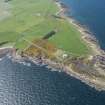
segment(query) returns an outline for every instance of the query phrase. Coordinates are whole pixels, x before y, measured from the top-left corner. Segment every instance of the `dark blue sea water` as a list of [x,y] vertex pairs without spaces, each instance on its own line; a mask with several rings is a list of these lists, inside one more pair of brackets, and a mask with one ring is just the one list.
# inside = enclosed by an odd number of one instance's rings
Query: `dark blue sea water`
[[44,66],[41,67],[34,64],[30,62],[26,62],[31,64],[25,65],[11,61],[9,58],[5,57],[1,62],[0,60],[0,105],[105,105],[105,92],[99,92],[94,89],[75,79],[64,73],[61,73],[56,71],[52,71],[48,69]]
[[86,25],[95,36],[99,42],[99,43],[101,47],[101,48],[105,50],[105,0],[60,0],[62,1],[69,7],[70,11],[68,13],[69,16],[71,16],[80,22],[81,24]]

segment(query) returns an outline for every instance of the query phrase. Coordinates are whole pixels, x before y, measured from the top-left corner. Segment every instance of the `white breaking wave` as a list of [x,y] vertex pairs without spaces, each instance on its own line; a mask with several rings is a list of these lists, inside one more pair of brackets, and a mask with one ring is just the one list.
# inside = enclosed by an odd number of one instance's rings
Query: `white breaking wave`
[[1,57],[0,60],[1,61],[6,57]]
[[31,63],[19,60],[20,59],[15,59],[10,55],[9,54],[6,56],[14,62],[16,62],[23,65],[30,67],[31,65]]
[[46,67],[52,71],[54,72],[58,71],[56,72],[61,72],[61,70],[56,69],[48,65]]
[[29,67],[31,66],[31,63],[23,62],[19,61],[21,62],[17,62],[19,63]]
[[4,60],[2,59],[4,58],[0,58],[0,61]]

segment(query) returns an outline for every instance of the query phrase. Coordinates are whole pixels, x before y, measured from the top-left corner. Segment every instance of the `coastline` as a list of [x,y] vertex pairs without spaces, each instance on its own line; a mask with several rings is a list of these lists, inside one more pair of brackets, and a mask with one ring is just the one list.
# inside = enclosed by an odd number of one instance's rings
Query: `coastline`
[[2,58],[3,57],[8,54],[9,54],[10,59],[14,62],[18,62],[18,63],[27,61],[27,60],[32,62],[37,65],[43,65],[41,66],[46,65],[48,66],[46,67],[52,71],[56,71],[61,72],[67,73],[66,74],[71,76],[90,86],[93,88],[94,88],[99,91],[105,91],[105,84],[103,87],[103,82],[101,85],[99,80],[99,82],[94,79],[95,80],[89,81],[92,79],[90,78],[89,78],[84,75],[82,75],[73,71],[72,69],[67,66],[63,65],[64,64],[54,62],[48,59],[43,59],[39,60],[38,58],[34,58],[34,59],[30,57],[21,57],[21,55],[17,54],[17,51],[16,53],[14,48],[11,49],[12,48],[8,48],[4,49],[1,49],[5,51],[9,49],[10,49],[9,52],[6,52],[6,54],[1,56],[0,59],[1,62]]
[[59,1],[61,0],[56,0],[58,1],[55,1],[57,5],[58,6],[60,11],[59,10],[60,14],[62,11],[62,16],[71,24],[75,26],[77,30],[81,33],[81,39],[89,45],[90,45],[91,49],[93,49],[93,53],[95,50],[96,54],[105,54],[105,51],[101,49],[99,44],[97,40],[93,34],[87,29],[85,29],[87,28],[78,23],[78,21],[77,21],[71,17],[66,16],[66,14],[64,14],[68,11],[68,7],[66,7],[66,5],[61,2]]
[[[60,0],[56,0],[58,1],[55,1],[60,10],[60,13],[62,10],[62,16],[71,24],[75,26],[77,30],[81,33],[81,41],[84,41],[87,45],[88,47],[89,45],[89,49],[90,47],[92,51],[90,55],[91,56],[98,56],[96,55],[104,56],[105,58],[105,51],[101,49],[99,44],[97,40],[93,34],[87,29],[80,24],[74,19],[65,15],[65,13],[66,13],[68,9],[65,4],[64,5],[61,1],[60,3]],[[101,83],[102,81],[94,79],[90,80],[92,79],[83,75],[81,75],[73,71],[72,68],[70,71],[70,68],[66,67],[65,66],[66,70],[67,68],[66,73],[78,79],[92,87],[93,87],[97,90],[102,91],[100,90],[105,90],[105,86],[104,83]]]
[[[49,59],[41,59],[41,61],[39,60],[27,57],[20,57],[22,56],[18,54],[14,48],[12,48],[12,46],[10,47],[5,47],[0,49],[0,52],[4,51],[8,51],[7,50],[9,51],[4,54],[8,54],[6,53],[10,52],[13,59],[19,62],[22,60],[22,61],[26,59],[30,59],[29,60],[34,62],[35,64],[39,62],[40,65],[40,62],[44,64],[49,66],[51,68],[57,69],[57,71],[59,71],[67,73],[67,74],[76,78],[87,84],[92,87],[94,87],[98,90],[105,90],[105,84],[104,86],[105,81],[98,80],[91,78],[90,78],[86,75],[78,74],[80,73],[76,72],[71,68],[62,64],[63,63],[58,63],[54,62]],[[81,34],[81,41],[83,41],[87,43],[87,47],[88,45],[92,50],[92,54],[88,55],[91,56],[101,55],[105,56],[105,52],[101,49],[97,42],[95,38],[93,38],[93,37],[89,31],[76,22],[77,21],[71,18],[66,16],[65,13],[66,12],[68,8],[64,8],[65,6],[62,7],[62,3],[61,5],[60,1],[56,0],[58,1],[55,0],[54,2],[56,3],[59,8],[59,9],[58,13],[62,13],[61,14],[69,23],[74,25],[76,28]],[[11,50],[8,50],[9,49]]]

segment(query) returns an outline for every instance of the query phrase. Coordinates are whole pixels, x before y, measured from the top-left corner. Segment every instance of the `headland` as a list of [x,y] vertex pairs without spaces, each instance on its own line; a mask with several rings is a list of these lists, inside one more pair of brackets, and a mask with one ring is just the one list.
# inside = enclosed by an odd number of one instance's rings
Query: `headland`
[[[8,1],[8,3],[12,6],[14,6],[12,12],[11,18],[5,20],[5,22],[1,21],[1,25],[3,23],[2,29],[0,31],[0,39],[1,47],[4,47],[8,45],[12,46],[14,48],[2,48],[0,52],[3,54],[2,52],[6,53],[10,52],[14,60],[20,61],[24,59],[28,59],[36,63],[43,64],[47,64],[49,67],[57,69],[59,71],[65,72],[70,75],[74,77],[99,90],[105,90],[105,51],[101,50],[96,39],[91,34],[91,32],[82,26],[75,20],[71,18],[66,16],[65,13],[68,9],[64,4],[57,0],[48,0],[40,1],[36,0],[32,2],[29,2],[29,0],[23,1],[25,0],[23,0],[20,5],[19,1]],[[23,10],[17,8],[19,5],[22,9],[23,3],[27,4],[24,8]],[[25,19],[25,16],[28,16],[31,12],[31,15]],[[12,23],[11,27],[8,23]],[[36,11],[31,10],[36,8]],[[44,8],[47,6],[49,8]],[[27,9],[27,5],[28,7],[28,12]],[[36,5],[34,4],[36,1]]]

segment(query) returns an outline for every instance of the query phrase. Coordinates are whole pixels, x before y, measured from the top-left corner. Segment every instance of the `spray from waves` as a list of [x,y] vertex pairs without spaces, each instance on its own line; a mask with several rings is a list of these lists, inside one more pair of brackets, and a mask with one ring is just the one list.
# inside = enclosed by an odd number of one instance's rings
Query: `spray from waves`
[[4,58],[0,58],[0,61],[4,60],[2,59]]
[[48,65],[45,67],[54,72],[63,72],[61,70],[57,69],[54,68]]
[[30,67],[31,65],[31,63],[21,59],[16,59],[11,56],[12,55],[7,54],[8,59],[12,60],[12,62],[18,63],[23,65],[26,66]]
[[9,54],[7,54],[8,59],[12,60],[12,61],[23,65],[29,67],[31,67],[31,63],[33,63],[38,66],[43,67],[45,67],[51,71],[56,72],[61,72],[61,70],[57,69],[54,68],[49,65],[46,64],[41,62],[40,64],[40,62],[35,60],[36,61],[29,61],[31,60],[27,61],[20,59],[15,59]]
[[30,67],[31,65],[32,64],[24,61],[20,61],[22,62],[17,62],[24,65],[25,66],[26,66]]

